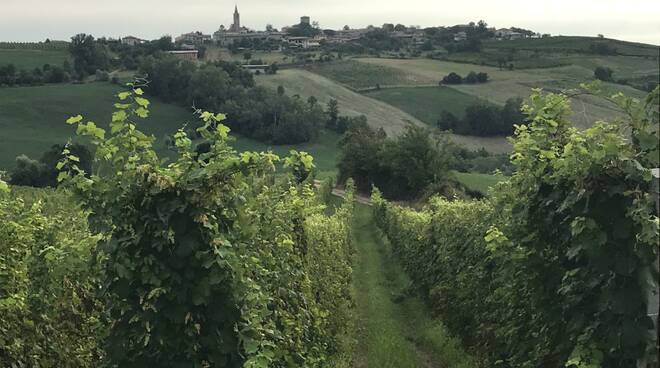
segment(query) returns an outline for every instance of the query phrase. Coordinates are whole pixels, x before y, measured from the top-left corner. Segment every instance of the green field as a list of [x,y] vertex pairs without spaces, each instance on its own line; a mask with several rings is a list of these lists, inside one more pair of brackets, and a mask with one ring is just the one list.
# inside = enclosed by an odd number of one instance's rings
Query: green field
[[285,69],[274,75],[263,75],[256,78],[257,84],[272,88],[282,85],[289,96],[297,94],[306,99],[310,96],[315,96],[321,104],[325,105],[332,97],[339,102],[340,114],[345,115],[366,115],[370,124],[377,129],[381,127],[389,134],[396,134],[402,131],[408,121],[419,125],[424,124],[414,117],[390,105],[354,92],[331,80],[320,75],[301,69]]
[[[329,79],[306,70],[298,69],[286,69],[279,72],[275,75],[263,75],[256,78],[258,84],[272,88],[282,85],[285,89],[287,94],[292,95],[297,94],[306,99],[310,96],[314,96],[324,105],[332,98],[336,99],[339,103],[340,113],[344,115],[365,115],[370,125],[375,128],[383,128],[389,136],[400,134],[408,122],[418,125],[425,125],[425,123],[409,113],[389,104],[370,97],[371,93],[359,94]],[[474,150],[482,148],[494,153],[501,153],[510,151],[510,145],[503,137],[480,137],[451,135],[452,140]]]
[[322,130],[318,139],[314,142],[305,143],[296,145],[271,145],[248,138],[240,136],[234,135],[235,142],[232,145],[239,151],[271,151],[283,158],[289,155],[289,151],[293,149],[310,153],[314,158],[314,163],[318,171],[318,178],[322,179],[336,176],[336,165],[339,151],[338,144],[340,137],[338,134],[326,130]]
[[558,36],[549,38],[533,39],[526,39],[497,41],[495,40],[484,42],[484,48],[489,49],[505,49],[534,50],[558,52],[590,53],[590,46],[596,42],[603,43],[612,48],[615,48],[619,54],[623,55],[644,56],[658,57],[659,50],[658,46],[646,44],[610,39],[602,39],[595,37],[565,36]]
[[[577,88],[580,83],[593,80],[593,70],[586,66],[572,65],[552,68],[517,70],[509,71],[491,67],[426,59],[385,59],[371,58],[369,59],[358,59],[362,62],[397,68],[404,72],[414,75],[421,80],[420,85],[424,85],[424,78],[428,81],[435,76],[444,75],[451,71],[464,75],[471,70],[488,72],[491,80],[487,83],[474,85],[462,84],[449,87],[495,104],[502,105],[510,98],[520,97],[525,98],[531,94],[533,88],[545,87],[553,91],[564,89]],[[621,114],[612,105],[591,96],[576,96],[571,100],[574,112],[572,119],[577,127],[587,127],[599,120],[611,120]],[[637,97],[644,93],[627,86],[610,84],[606,84],[608,91],[622,91]],[[645,71],[652,71],[650,63],[642,58],[634,58],[638,62],[642,62]],[[603,60],[612,60],[612,66],[616,63],[625,64],[624,59],[607,58]]]
[[56,65],[61,66],[65,60],[68,60],[69,56],[69,52],[66,50],[22,49],[4,49],[0,48],[0,66],[3,66],[7,64],[14,64],[19,69],[31,69],[43,67],[44,64]]
[[414,85],[425,82],[406,72],[396,68],[392,68],[385,65],[362,63],[352,60],[321,64],[305,67],[309,70],[350,88],[358,90],[362,89],[373,88],[378,86]]
[[469,189],[479,192],[487,196],[490,188],[494,186],[498,183],[506,179],[506,177],[501,175],[486,174],[476,173],[470,173],[454,172],[457,181],[462,184]]
[[[90,83],[80,85],[68,84],[0,89],[0,169],[13,168],[16,156],[24,154],[36,159],[53,144],[64,143],[70,138],[75,138],[75,130],[64,122],[67,118],[79,113],[105,127],[113,111],[114,95],[122,88],[108,83]],[[322,177],[334,174],[339,135],[323,131],[316,142],[293,146],[272,146],[236,135],[234,146],[240,151],[249,150],[265,151],[270,149],[283,156],[292,148],[308,151],[315,157],[315,162]],[[191,122],[195,120],[191,112],[181,107],[160,102],[156,98],[151,98],[151,117],[140,122],[140,129],[157,137],[156,147],[160,154],[168,155],[164,144],[164,137],[174,132],[186,122]]]
[[481,102],[478,98],[451,88],[450,87],[437,87],[411,87],[389,88],[370,92],[365,95],[377,99],[400,109],[414,116],[429,125],[434,126],[444,110],[459,117],[463,117],[466,107]]

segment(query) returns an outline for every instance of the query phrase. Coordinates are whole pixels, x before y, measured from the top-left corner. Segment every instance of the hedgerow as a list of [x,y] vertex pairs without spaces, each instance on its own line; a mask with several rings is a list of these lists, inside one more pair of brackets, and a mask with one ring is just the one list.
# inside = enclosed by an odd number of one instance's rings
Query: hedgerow
[[416,284],[426,295],[430,304],[443,315],[450,328],[486,357],[486,366],[519,367],[633,367],[639,358],[657,353],[655,338],[649,334],[654,324],[647,315],[648,294],[657,286],[658,220],[651,197],[651,168],[658,166],[658,88],[643,102],[617,95],[609,98],[627,114],[628,119],[612,124],[602,122],[582,131],[572,127],[567,118],[570,114],[568,98],[562,95],[534,93],[525,108],[530,124],[517,127],[512,160],[517,169],[511,179],[496,188],[491,200],[474,202],[451,202],[436,198],[421,212],[395,207],[375,195],[376,217],[381,228],[388,236]]

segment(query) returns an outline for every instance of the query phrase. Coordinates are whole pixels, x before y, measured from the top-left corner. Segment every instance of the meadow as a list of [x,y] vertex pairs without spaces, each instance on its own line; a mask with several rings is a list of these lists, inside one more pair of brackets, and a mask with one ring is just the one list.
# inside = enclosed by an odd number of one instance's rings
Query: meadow
[[606,45],[611,48],[616,49],[617,53],[622,55],[658,57],[658,46],[604,38],[592,37],[568,36],[557,36],[548,38],[532,39],[505,40],[503,41],[492,40],[484,42],[484,48],[489,49],[505,49],[534,50],[556,52],[591,53],[590,46],[595,43],[601,43]]
[[[13,168],[16,156],[24,154],[32,158],[37,159],[54,144],[62,144],[75,137],[75,130],[64,122],[69,117],[79,114],[103,127],[107,126],[116,100],[115,94],[120,91],[121,87],[107,83],[100,83],[50,85],[44,86],[0,89],[0,170]],[[272,146],[233,134],[235,148],[241,151],[250,150],[265,151],[270,149],[283,156],[291,149],[304,150],[314,155],[316,164],[320,172],[326,177],[335,171],[336,146],[339,138],[338,134],[322,131],[318,141],[295,146]],[[164,137],[173,133],[187,122],[195,122],[192,111],[179,106],[164,103],[155,98],[151,98],[150,117],[140,122],[140,127],[145,133],[154,135],[157,139],[156,146],[158,153],[167,157],[169,152],[164,144]]]
[[506,177],[502,175],[487,174],[477,173],[473,173],[453,172],[454,175],[457,181],[462,184],[467,188],[471,190],[476,191],[484,195],[488,195],[489,189],[493,187],[498,183],[506,179]]
[[[483,71],[488,73],[490,77],[489,83],[471,85],[467,84],[453,85],[448,87],[472,96],[501,106],[510,98],[520,97],[525,98],[531,94],[533,88],[546,88],[552,91],[577,88],[581,83],[593,80],[593,70],[586,66],[578,65],[569,65],[552,68],[517,70],[499,70],[498,68],[427,59],[388,59],[370,58],[358,60],[367,63],[392,67],[415,76],[421,81],[420,85],[429,82],[433,77],[445,75],[452,71],[464,75],[473,70],[477,72]],[[586,95],[580,95],[570,99],[574,110],[573,120],[577,126],[582,128],[590,126],[596,121],[619,116],[620,112],[611,105],[597,98]],[[628,86],[609,83],[604,83],[604,89],[612,93],[619,91],[638,97],[644,96],[644,92],[635,89]],[[643,69],[649,72],[653,70],[651,65],[644,59],[635,58],[639,62],[643,62]],[[612,60],[612,65],[625,64],[622,59],[612,58],[604,60]],[[408,111],[415,108],[411,106],[403,110]]]
[[428,82],[427,80],[420,80],[415,76],[399,69],[390,67],[385,65],[360,63],[354,60],[363,60],[361,59],[356,59],[329,63],[318,64],[306,67],[306,69],[355,90],[374,88],[378,85],[383,86],[412,85]]
[[25,69],[30,70],[38,67],[41,68],[45,64],[56,65],[61,66],[65,60],[69,60],[69,52],[65,49],[37,49],[15,48],[0,48],[0,66],[3,66],[7,64],[14,64],[19,69]]
[[[414,101],[410,100],[406,111],[376,98],[371,98],[371,94],[379,91],[360,94],[349,89],[330,79],[303,69],[286,69],[280,71],[275,75],[263,75],[256,78],[258,84],[275,89],[280,85],[284,87],[287,94],[292,95],[297,94],[306,99],[311,96],[316,97],[321,104],[325,104],[331,99],[336,99],[339,103],[339,110],[342,115],[366,115],[369,125],[376,129],[381,128],[390,136],[399,134],[408,123],[419,125],[427,124],[408,112],[414,110]],[[484,137],[464,136],[451,134],[450,138],[455,142],[461,144],[470,149],[477,150],[483,147],[490,152],[497,153],[509,152],[511,146],[503,137]],[[473,98],[468,95],[462,96],[460,92],[448,93],[456,99]],[[386,93],[388,89],[383,89],[379,92]],[[438,104],[443,102],[438,100]]]
[[276,75],[263,75],[255,77],[257,84],[272,88],[283,86],[288,95],[299,95],[305,99],[311,96],[316,97],[321,104],[325,105],[331,98],[338,101],[341,114],[354,116],[359,115],[367,116],[369,124],[375,128],[382,128],[389,134],[396,134],[402,131],[407,122],[420,125],[423,123],[411,115],[383,102],[368,97],[355,92],[330,79],[303,69],[287,69],[279,71]]
[[368,96],[387,103],[408,113],[431,126],[435,126],[437,121],[443,112],[449,112],[459,117],[463,116],[467,107],[474,104],[481,102],[481,100],[473,96],[448,87],[440,86],[434,87],[407,87],[387,88],[364,93]]

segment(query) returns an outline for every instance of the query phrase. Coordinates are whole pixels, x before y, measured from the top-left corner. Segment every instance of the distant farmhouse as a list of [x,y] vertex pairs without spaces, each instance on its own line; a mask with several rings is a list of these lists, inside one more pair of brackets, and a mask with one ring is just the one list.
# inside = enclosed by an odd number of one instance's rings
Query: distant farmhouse
[[132,36],[127,36],[122,38],[121,39],[121,43],[125,45],[132,46],[134,46],[145,43],[148,41]]

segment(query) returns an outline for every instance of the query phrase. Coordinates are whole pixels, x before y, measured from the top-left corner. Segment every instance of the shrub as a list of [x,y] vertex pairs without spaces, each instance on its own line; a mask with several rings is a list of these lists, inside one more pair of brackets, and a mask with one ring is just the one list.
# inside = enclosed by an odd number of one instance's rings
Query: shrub
[[443,77],[441,84],[460,84],[463,82],[463,78],[457,74],[453,72]]
[[607,67],[605,67],[599,66],[595,68],[594,73],[594,77],[597,79],[604,81],[612,81],[613,77],[613,70]]

